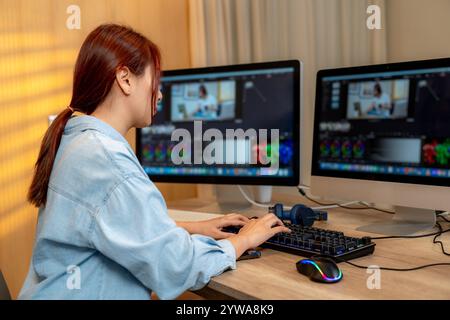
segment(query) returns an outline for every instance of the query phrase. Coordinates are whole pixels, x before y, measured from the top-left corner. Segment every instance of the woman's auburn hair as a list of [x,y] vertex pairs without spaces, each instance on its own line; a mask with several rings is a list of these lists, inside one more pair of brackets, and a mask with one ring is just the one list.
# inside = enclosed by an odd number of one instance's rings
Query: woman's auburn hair
[[87,36],[80,49],[74,70],[72,96],[70,105],[59,114],[47,130],[42,141],[38,157],[35,166],[32,182],[29,188],[27,198],[29,202],[37,207],[45,206],[50,178],[54,162],[64,129],[73,112],[77,111],[88,115],[93,113],[97,107],[102,103],[110,91],[115,80],[117,70],[122,67],[127,67],[133,74],[140,76],[145,72],[145,68],[150,64],[152,75],[152,106],[157,104],[161,67],[161,58],[159,49],[154,43],[141,34],[128,27],[115,24],[105,24],[97,27]]

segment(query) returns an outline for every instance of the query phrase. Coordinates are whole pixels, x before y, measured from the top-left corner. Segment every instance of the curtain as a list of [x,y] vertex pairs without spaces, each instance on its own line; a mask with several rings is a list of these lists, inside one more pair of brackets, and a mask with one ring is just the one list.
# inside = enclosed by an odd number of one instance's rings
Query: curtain
[[[318,69],[335,67],[381,63],[386,62],[385,0],[206,0],[189,0],[191,61],[193,67],[290,59],[298,59],[304,62],[303,100],[302,117],[301,121],[302,169],[301,175],[303,183],[309,184],[310,162],[312,143],[312,127],[315,87],[315,76]],[[366,19],[370,16],[366,11],[369,4],[379,5],[381,10],[382,30],[369,30],[366,25]]]

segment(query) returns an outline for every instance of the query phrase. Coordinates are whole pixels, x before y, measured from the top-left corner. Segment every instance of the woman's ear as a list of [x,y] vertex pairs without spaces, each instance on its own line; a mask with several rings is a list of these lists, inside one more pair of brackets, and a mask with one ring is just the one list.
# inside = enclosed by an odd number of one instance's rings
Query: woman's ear
[[123,93],[127,96],[131,94],[131,73],[128,67],[121,67],[117,69],[116,74],[116,78],[117,82]]

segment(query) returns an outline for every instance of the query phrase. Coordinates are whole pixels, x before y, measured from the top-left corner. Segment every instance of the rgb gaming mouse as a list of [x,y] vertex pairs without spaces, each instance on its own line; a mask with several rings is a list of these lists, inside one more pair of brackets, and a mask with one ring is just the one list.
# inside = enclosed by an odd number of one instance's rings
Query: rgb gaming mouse
[[333,283],[338,282],[342,279],[343,275],[341,271],[337,265],[332,259],[324,257],[317,257],[309,259],[304,259],[297,262],[296,265],[298,272],[308,277],[313,281],[324,283]]

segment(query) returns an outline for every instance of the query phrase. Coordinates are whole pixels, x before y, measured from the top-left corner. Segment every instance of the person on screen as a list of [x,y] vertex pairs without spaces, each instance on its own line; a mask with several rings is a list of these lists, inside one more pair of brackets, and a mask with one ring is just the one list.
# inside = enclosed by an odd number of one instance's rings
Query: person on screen
[[200,85],[199,90],[199,106],[195,113],[194,112],[194,117],[204,118],[209,119],[213,119],[217,117],[217,113],[218,109],[217,104],[217,100],[215,96],[208,93],[206,86],[202,85]]
[[[28,194],[28,201],[39,208],[34,248],[27,277],[19,295],[19,299],[149,299],[153,290],[161,299],[174,299],[185,291],[199,289],[207,284],[211,278],[227,270],[236,268],[236,261],[246,250],[256,247],[280,232],[291,232],[273,213],[251,220],[237,213],[199,222],[176,222],[170,218],[163,196],[145,172],[125,137],[130,128],[144,128],[151,125],[158,103],[163,98],[159,89],[160,73],[160,56],[158,47],[142,35],[127,27],[113,24],[99,26],[89,34],[81,47],[74,70],[72,98],[70,103],[53,121],[44,136]],[[222,229],[227,226],[242,226],[238,234],[227,233]]]
[[369,115],[375,115],[383,117],[388,117],[390,116],[391,108],[392,108],[390,96],[382,91],[382,87],[379,83],[375,83],[374,88],[374,97],[373,101],[370,106],[370,108],[368,112]]

